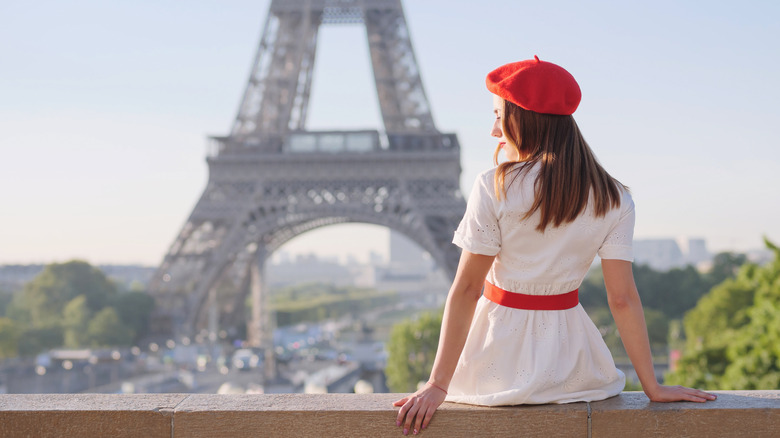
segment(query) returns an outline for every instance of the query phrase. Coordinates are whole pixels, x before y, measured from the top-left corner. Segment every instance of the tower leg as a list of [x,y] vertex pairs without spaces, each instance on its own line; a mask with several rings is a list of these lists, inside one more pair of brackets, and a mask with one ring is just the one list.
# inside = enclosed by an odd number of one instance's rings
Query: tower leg
[[216,287],[213,285],[209,292],[208,301],[208,339],[210,344],[215,344],[218,338],[219,324],[219,309],[216,294]]
[[251,320],[248,326],[247,341],[253,347],[261,347],[264,351],[264,378],[266,382],[273,381],[276,377],[276,367],[273,342],[273,327],[268,295],[264,282],[265,277],[264,272],[264,258],[258,256],[250,269],[251,294],[252,304]]
[[247,341],[253,347],[261,347],[261,333],[263,329],[262,324],[262,312],[264,309],[263,296],[263,268],[257,265],[259,264],[254,262],[250,268],[250,291],[252,303],[251,316],[251,320],[248,325],[247,332]]

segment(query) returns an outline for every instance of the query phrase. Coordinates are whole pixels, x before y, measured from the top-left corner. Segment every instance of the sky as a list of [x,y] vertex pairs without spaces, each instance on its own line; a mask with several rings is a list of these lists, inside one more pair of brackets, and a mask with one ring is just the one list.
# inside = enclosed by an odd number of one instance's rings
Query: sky
[[[780,243],[780,141],[775,133],[780,122],[780,1],[665,1],[525,1],[405,0],[405,12],[420,71],[438,130],[457,133],[462,149],[461,191],[468,193],[477,174],[492,166],[492,100],[483,83],[486,74],[499,65],[537,56],[565,67],[578,80],[584,96],[574,117],[600,161],[611,174],[630,187],[637,207],[636,238],[703,237],[712,251],[760,249],[762,235]],[[78,258],[97,264],[159,264],[207,185],[206,137],[229,133],[256,51],[270,1],[229,0],[35,1],[0,2],[0,263],[49,263]],[[308,129],[382,129],[364,29],[359,25],[321,27],[310,106]],[[388,231],[374,225],[336,225],[296,237],[281,251],[366,258],[369,251],[386,253]]]

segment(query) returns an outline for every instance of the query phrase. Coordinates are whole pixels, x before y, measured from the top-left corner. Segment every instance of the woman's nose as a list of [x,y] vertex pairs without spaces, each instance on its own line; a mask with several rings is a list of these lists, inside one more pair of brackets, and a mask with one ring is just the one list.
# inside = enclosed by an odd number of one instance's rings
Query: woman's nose
[[504,135],[503,134],[497,120],[496,123],[495,122],[491,131],[491,136],[499,138],[500,138]]

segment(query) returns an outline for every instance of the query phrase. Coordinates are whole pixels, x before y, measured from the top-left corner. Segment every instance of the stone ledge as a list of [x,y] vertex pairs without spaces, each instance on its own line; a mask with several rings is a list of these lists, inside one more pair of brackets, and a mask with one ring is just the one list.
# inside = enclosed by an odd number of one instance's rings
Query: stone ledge
[[[162,394],[115,395],[85,394],[73,395],[54,394],[50,395],[0,395],[0,437],[87,437],[94,436],[127,437],[223,437],[247,436],[278,437],[363,436],[379,437],[402,436],[395,424],[396,410],[390,404],[400,396],[396,394],[356,395],[352,394],[303,395],[297,394],[238,395]],[[780,428],[780,391],[718,391],[718,400],[705,403],[650,403],[643,393],[627,392],[606,401],[560,405],[533,405],[493,408],[447,403],[441,406],[430,426],[420,435],[430,437],[518,436],[531,437],[587,437],[736,436],[763,437],[775,436]]]
[[0,395],[0,437],[170,437],[175,407],[189,396],[186,394],[162,394],[116,395],[94,394],[46,394],[24,395]]
[[592,436],[597,437],[678,437],[780,437],[780,391],[712,391],[719,396],[715,401],[703,403],[652,403],[641,393],[626,393],[608,400],[591,403]]

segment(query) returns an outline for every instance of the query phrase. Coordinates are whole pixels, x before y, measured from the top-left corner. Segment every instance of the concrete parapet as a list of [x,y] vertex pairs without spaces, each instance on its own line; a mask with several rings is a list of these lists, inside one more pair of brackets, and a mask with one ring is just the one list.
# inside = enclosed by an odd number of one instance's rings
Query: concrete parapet
[[738,437],[780,437],[780,391],[712,391],[719,396],[715,401],[703,403],[652,403],[641,393],[628,393],[603,401],[590,403],[591,407],[592,437],[599,437]]
[[[0,437],[7,437],[220,437],[253,436],[260,437],[401,436],[401,429],[395,426],[396,409],[390,404],[400,396],[396,394],[335,394],[313,395],[291,394],[241,395],[170,394],[111,395],[92,394],[0,395]],[[628,392],[604,401],[561,405],[533,405],[493,408],[447,403],[441,406],[430,426],[420,435],[431,437],[498,437],[502,436],[543,437],[721,437],[776,437],[780,428],[780,391],[718,391],[718,400],[705,403],[651,403],[642,393]]]
[[0,438],[21,437],[171,437],[171,432],[175,406],[187,398],[188,394],[152,394],[124,395],[86,394],[43,394],[25,395],[9,394],[0,396]]

